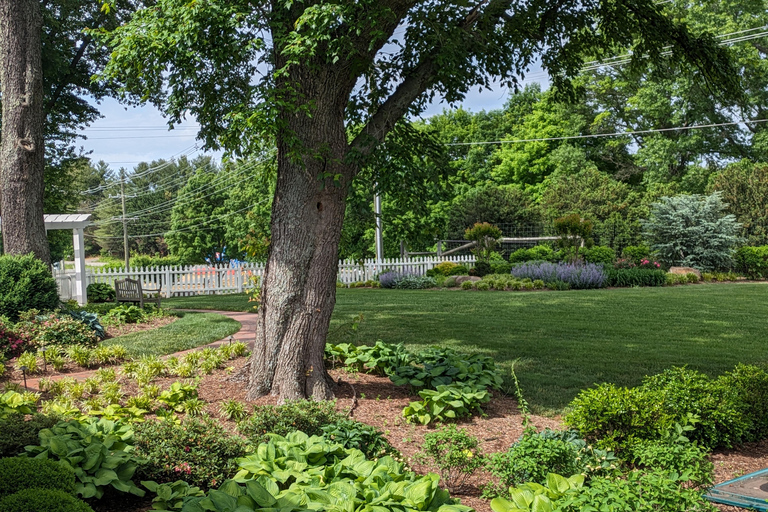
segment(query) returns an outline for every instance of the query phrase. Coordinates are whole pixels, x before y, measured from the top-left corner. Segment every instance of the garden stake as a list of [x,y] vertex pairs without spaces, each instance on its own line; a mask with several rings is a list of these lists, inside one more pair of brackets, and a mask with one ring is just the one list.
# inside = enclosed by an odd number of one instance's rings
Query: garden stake
[[44,344],[41,350],[44,364],[44,372],[47,373],[47,366],[46,349]]
[[24,365],[25,366],[21,366],[21,370],[23,375],[24,385],[25,390],[27,390],[26,372],[28,368],[28,367]]
[[230,347],[231,345],[233,340],[233,336],[231,334],[228,339],[229,343]]

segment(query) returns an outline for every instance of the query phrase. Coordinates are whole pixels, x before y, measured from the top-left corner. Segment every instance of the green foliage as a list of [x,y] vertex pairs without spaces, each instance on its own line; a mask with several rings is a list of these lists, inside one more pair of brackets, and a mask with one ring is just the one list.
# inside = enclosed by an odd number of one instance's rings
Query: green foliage
[[[680,475],[680,480],[685,481],[686,487],[707,490],[714,484],[713,477],[714,464],[709,460],[707,451],[695,443],[690,443],[684,435],[685,427],[675,424],[674,429],[664,439],[653,441],[643,441],[634,446],[631,455],[631,461],[638,467],[650,471],[661,471]],[[693,429],[691,425],[685,425]]]
[[708,196],[694,195],[683,195],[671,197],[664,197],[652,205],[649,219],[643,222],[643,233],[652,249],[658,255],[659,261],[668,266],[686,266],[706,270],[715,270],[730,267],[732,251],[740,240],[738,234],[741,226],[736,222],[735,216],[723,213],[727,205],[722,201],[721,194],[716,192]]
[[63,491],[48,489],[29,488],[1,499],[0,500],[0,510],[7,512],[93,512],[92,508],[84,502]]
[[735,269],[738,272],[746,275],[753,279],[759,279],[768,278],[768,246],[761,246],[757,247],[747,246],[742,246],[736,250],[733,257]]
[[612,248],[603,246],[596,246],[583,250],[582,254],[583,260],[589,263],[602,264],[606,267],[611,266],[616,258],[615,252]]
[[355,449],[359,450],[365,454],[366,458],[373,459],[386,455],[395,456],[400,454],[386,439],[381,431],[374,427],[358,421],[348,418],[339,417],[332,423],[321,427],[324,437],[330,442],[341,444],[346,449]]
[[59,490],[71,495],[75,496],[75,475],[71,468],[54,461],[45,459],[31,459],[24,457],[0,458],[0,498],[10,495],[27,488]]
[[145,312],[140,308],[134,305],[128,305],[124,304],[111,309],[108,313],[104,315],[104,319],[109,322],[117,325],[139,323],[145,319]]
[[555,253],[551,247],[547,245],[538,245],[531,248],[522,248],[517,250],[510,254],[509,259],[510,263],[521,263],[529,261],[553,261]]
[[557,507],[557,502],[573,492],[583,488],[584,482],[584,475],[576,475],[566,478],[550,472],[546,477],[545,485],[532,482],[521,484],[517,487],[511,487],[509,491],[510,501],[502,497],[497,497],[492,500],[490,505],[493,512],[553,512]]
[[464,355],[448,348],[433,347],[420,352],[413,357],[410,364],[403,366],[399,366],[389,375],[392,382],[398,385],[407,385],[415,390],[424,389],[436,389],[439,385],[459,384],[496,389],[500,389],[503,380],[497,369],[493,359],[479,354]]
[[395,345],[387,344],[379,340],[372,346],[344,344],[335,345],[327,343],[325,351],[326,358],[333,363],[339,362],[345,366],[355,370],[383,376],[391,375],[397,367],[408,365],[412,357],[402,344]]
[[484,487],[483,496],[489,498],[497,496],[509,497],[508,491],[510,487],[529,482],[545,485],[549,473],[566,474],[582,474],[589,477],[617,472],[617,460],[612,452],[598,449],[582,440],[575,431],[557,431],[545,430],[540,433],[528,428],[517,443],[513,444],[506,452],[496,453],[489,457],[487,468],[495,480]]
[[425,434],[423,450],[426,457],[440,472],[441,479],[451,493],[462,490],[467,481],[484,463],[484,457],[478,447],[480,441],[475,437],[467,433],[465,429],[457,429],[455,425],[449,425],[436,431]]
[[139,463],[137,473],[142,479],[151,480],[161,483],[171,483],[181,478],[187,482],[205,489],[214,487],[235,474],[237,467],[235,459],[245,454],[245,442],[240,438],[232,435],[222,428],[218,421],[205,416],[200,418],[186,418],[178,424],[170,421],[148,421],[135,425],[135,453]]
[[[433,277],[437,275],[449,276],[456,275],[462,275],[460,274],[455,274],[460,265],[449,261],[445,261],[436,265],[431,269],[428,270],[426,274],[428,276]],[[463,269],[466,271],[466,268]]]
[[185,480],[178,480],[171,483],[162,484],[152,481],[142,481],[141,485],[157,496],[153,500],[153,510],[182,510],[183,506],[184,498],[188,496],[193,497],[200,497],[205,496],[204,491],[198,487],[190,486]]
[[253,443],[267,442],[270,433],[285,436],[292,432],[301,431],[311,436],[316,435],[322,435],[322,427],[343,418],[343,415],[335,411],[335,402],[329,401],[320,402],[306,400],[290,401],[278,406],[255,406],[253,415],[238,425],[239,432]]
[[80,321],[91,329],[95,333],[97,337],[103,340],[106,338],[106,331],[100,322],[96,313],[94,313],[82,310],[78,311],[69,309],[65,311],[74,319]]
[[768,372],[762,367],[740,365],[733,371],[711,380],[701,373],[683,368],[674,368],[645,379],[640,387],[620,388],[608,383],[583,391],[571,403],[571,411],[565,416],[565,422],[576,428],[588,439],[602,446],[623,451],[629,450],[640,441],[661,439],[677,423],[683,425],[692,424],[696,426],[686,436],[708,450],[760,439],[768,430],[768,423],[764,414],[768,408],[764,395],[768,385]]
[[110,487],[118,491],[143,496],[144,492],[133,483],[132,478],[137,466],[132,447],[133,433],[129,426],[102,419],[91,419],[83,423],[73,420],[59,423],[50,429],[44,429],[39,432],[39,446],[26,446],[27,455],[37,458],[59,460],[65,465],[73,468],[77,479],[76,492],[83,498],[100,498],[106,489]]
[[721,193],[724,201],[728,204],[727,211],[735,216],[742,228],[741,234],[750,244],[757,245],[768,244],[768,166],[764,163],[756,163],[746,159],[728,166],[715,175],[712,181],[712,189]]
[[482,262],[490,264],[491,257],[498,242],[502,235],[501,230],[495,226],[487,222],[479,222],[468,228],[464,233],[464,239],[477,242],[472,251],[476,256],[478,263]]
[[462,290],[469,290],[474,289],[474,283],[471,281],[463,281],[460,286]]
[[75,319],[68,315],[47,315],[45,316],[37,316],[31,319],[19,322],[16,327],[19,333],[32,339],[36,344],[48,347],[57,347],[63,350],[70,346],[77,345],[88,347],[93,347],[99,342],[99,338],[95,331],[83,322]]
[[622,258],[626,259],[636,265],[640,265],[642,260],[652,260],[652,253],[651,249],[647,246],[643,245],[638,245],[636,246],[626,246],[622,251]]
[[582,245],[591,245],[591,236],[593,228],[593,222],[583,218],[579,215],[574,213],[554,220],[554,227],[559,236],[558,243],[562,250],[568,254],[567,260],[573,262],[579,260],[579,250]]
[[25,413],[16,413],[4,414],[0,413],[0,458],[5,457],[13,457],[24,452],[24,446],[37,444],[38,440],[38,434],[41,430],[50,428],[60,421],[58,417],[39,414],[34,414],[29,416]]
[[481,281],[477,283],[476,282],[475,288],[476,290],[481,291],[487,291],[491,288],[490,287],[489,283],[485,281]]
[[422,402],[412,402],[403,409],[403,417],[410,422],[417,422],[423,425],[427,425],[434,422],[443,422],[452,421],[469,416],[474,412],[482,413],[480,406],[490,401],[490,394],[484,385],[456,383],[436,386],[436,389],[424,389],[418,392]]
[[442,286],[446,288],[453,288],[458,286],[458,284],[456,278],[452,276],[446,278],[443,282]]
[[490,185],[472,189],[455,198],[450,204],[446,213],[446,225],[444,233],[444,237],[448,239],[462,239],[465,235],[465,230],[477,223],[485,222],[494,225],[512,225],[517,226],[535,224],[540,222],[541,218],[533,205],[530,197],[518,188],[512,187]]
[[94,303],[113,302],[115,299],[115,290],[108,283],[90,283],[87,288],[87,293],[88,301]]
[[235,506],[241,505],[243,512],[260,506],[282,509],[291,509],[298,503],[323,503],[323,509],[332,512],[352,511],[362,512],[375,505],[396,512],[415,512],[419,510],[432,510],[444,512],[470,512],[470,508],[454,504],[447,492],[439,488],[439,477],[434,474],[421,476],[405,471],[402,464],[387,456],[374,460],[367,460],[362,452],[330,443],[321,437],[295,432],[284,437],[275,435],[266,443],[259,445],[256,451],[238,460],[241,469],[235,479],[242,484],[227,482],[217,491],[211,491],[206,499],[190,500],[192,504],[199,504],[200,508],[191,508],[185,510],[199,511],[204,510],[233,511]]
[[604,268],[607,278],[607,285],[613,287],[653,286],[662,286],[667,284],[667,272],[660,269],[649,269],[636,267],[634,268]]
[[558,502],[558,510],[564,512],[580,512],[586,510],[598,510],[602,507],[611,507],[611,510],[624,510],[636,512],[653,512],[661,510],[671,512],[713,512],[718,510],[703,498],[701,491],[686,487],[687,480],[686,475],[680,475],[673,472],[651,471],[630,471],[624,478],[612,477],[595,477],[589,484],[575,491],[566,493]]
[[12,390],[10,390],[0,394],[0,417],[6,414],[11,413],[31,414],[36,410],[36,406],[39,396],[31,393],[22,393]]
[[14,321],[18,320],[20,312],[35,309],[42,311],[53,310],[58,306],[59,302],[57,285],[50,271],[42,261],[41,262],[31,254],[22,256],[0,255],[0,315]]

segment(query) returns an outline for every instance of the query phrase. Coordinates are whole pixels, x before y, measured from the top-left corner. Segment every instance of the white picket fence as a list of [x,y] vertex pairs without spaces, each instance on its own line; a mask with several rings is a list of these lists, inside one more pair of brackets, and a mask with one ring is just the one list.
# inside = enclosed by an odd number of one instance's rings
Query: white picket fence
[[[86,275],[87,283],[106,283],[114,287],[114,281],[129,278],[141,280],[146,286],[153,287],[160,285],[164,297],[210,294],[240,293],[254,286],[253,276],[261,278],[264,272],[264,265],[257,263],[240,263],[232,265],[208,265],[145,267],[132,268],[127,271],[110,269],[88,270]],[[439,263],[448,261],[470,267],[474,266],[475,260],[474,256],[455,256],[437,257],[433,256],[390,259],[384,259],[380,264],[374,259],[368,259],[361,262],[346,260],[339,262],[337,280],[345,284],[376,279],[377,274],[389,270],[422,275]],[[74,297],[74,273],[69,272],[53,272],[59,286],[60,296],[64,301]]]

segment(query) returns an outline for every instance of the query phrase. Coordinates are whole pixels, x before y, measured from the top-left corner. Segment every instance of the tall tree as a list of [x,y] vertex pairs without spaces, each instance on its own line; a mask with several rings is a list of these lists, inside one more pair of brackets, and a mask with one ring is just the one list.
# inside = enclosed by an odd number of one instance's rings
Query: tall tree
[[599,56],[616,49],[632,47],[634,55],[658,59],[663,46],[669,44],[677,58],[685,58],[712,83],[736,90],[735,74],[724,53],[707,34],[695,38],[673,20],[664,16],[654,0],[547,0],[520,2],[497,0],[458,1],[374,0],[352,1],[160,0],[150,9],[142,10],[110,36],[114,49],[105,76],[122,82],[138,101],[153,101],[175,122],[191,113],[201,124],[200,136],[211,147],[223,146],[242,153],[265,132],[275,138],[277,149],[277,182],[272,210],[271,241],[254,349],[250,364],[249,399],[269,393],[288,399],[311,396],[319,400],[333,395],[323,364],[324,345],[335,300],[336,265],[346,197],[351,184],[384,140],[406,116],[418,114],[435,94],[453,103],[474,86],[489,87],[493,75],[511,87],[537,57],[541,59],[558,91],[569,91],[569,77],[576,74],[586,53]]
[[44,123],[42,55],[41,47],[42,17],[38,0],[1,0],[0,5],[0,94],[2,98],[2,131],[0,135],[0,214],[5,252],[11,254],[23,254],[32,253],[46,263],[50,263],[50,255],[43,218],[44,172]]

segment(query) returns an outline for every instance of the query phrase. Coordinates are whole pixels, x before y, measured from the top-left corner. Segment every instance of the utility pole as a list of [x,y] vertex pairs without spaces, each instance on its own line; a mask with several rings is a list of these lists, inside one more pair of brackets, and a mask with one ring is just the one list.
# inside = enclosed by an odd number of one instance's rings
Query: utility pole
[[382,226],[381,203],[381,199],[378,190],[378,184],[376,182],[374,192],[374,204],[375,226],[375,248],[377,265],[381,265],[383,258],[383,239]]
[[125,271],[128,272],[129,268],[129,254],[128,237],[126,213],[126,206],[124,186],[125,180],[125,172],[124,168],[120,168],[120,185],[122,209],[123,241],[124,239],[124,255]]

